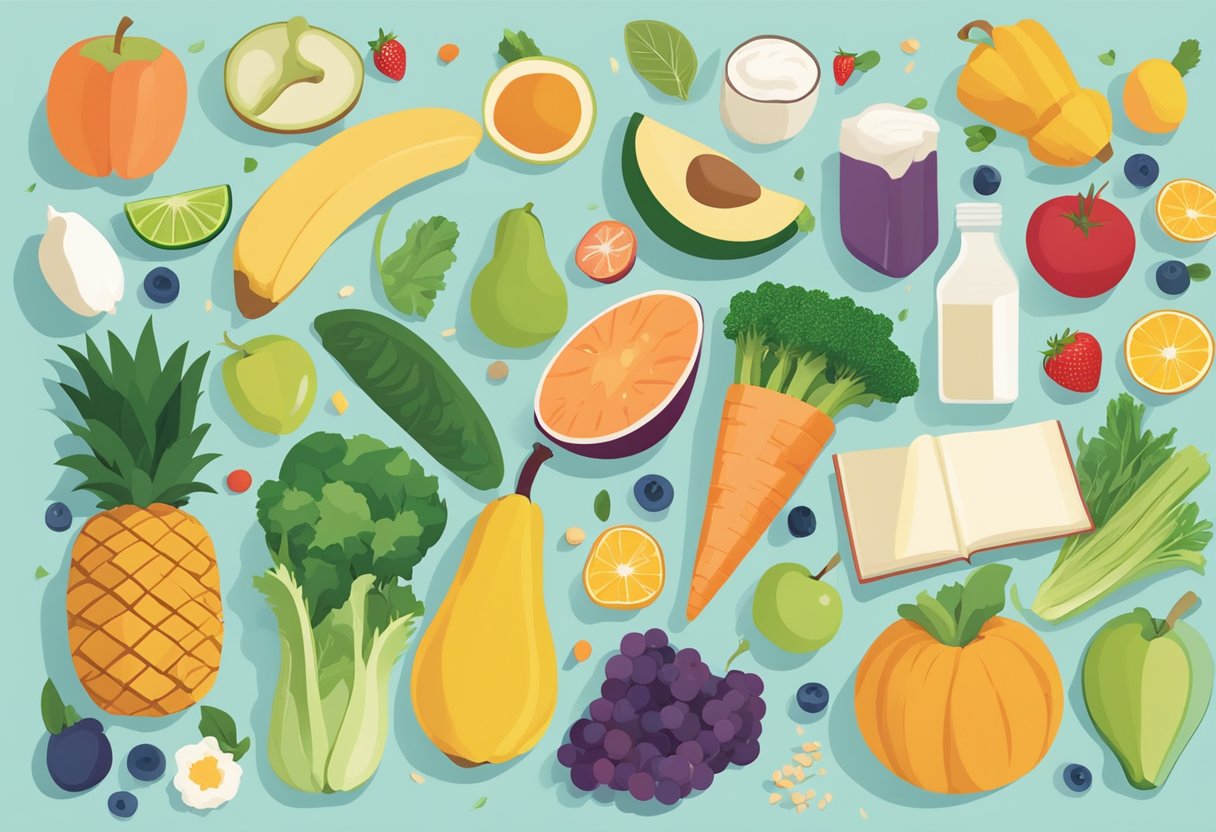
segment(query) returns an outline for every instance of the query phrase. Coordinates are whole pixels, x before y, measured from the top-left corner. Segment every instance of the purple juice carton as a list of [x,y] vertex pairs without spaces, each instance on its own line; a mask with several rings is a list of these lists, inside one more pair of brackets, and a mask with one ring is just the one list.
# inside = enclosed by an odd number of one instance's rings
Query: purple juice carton
[[900,278],[911,273],[928,258],[938,243],[937,141],[940,126],[932,116],[893,104],[876,104],[842,122],[840,137],[840,230],[845,247],[857,260],[889,277]]

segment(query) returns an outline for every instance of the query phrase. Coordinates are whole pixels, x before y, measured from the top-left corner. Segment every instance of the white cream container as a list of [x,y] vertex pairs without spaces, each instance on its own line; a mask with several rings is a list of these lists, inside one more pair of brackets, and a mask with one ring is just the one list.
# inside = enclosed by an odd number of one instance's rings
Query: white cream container
[[762,35],[747,40],[734,49],[727,58],[722,82],[720,107],[722,120],[730,130],[749,142],[760,144],[771,144],[792,138],[806,125],[814,109],[818,95],[821,73],[818,61],[806,47],[791,39],[774,35]]

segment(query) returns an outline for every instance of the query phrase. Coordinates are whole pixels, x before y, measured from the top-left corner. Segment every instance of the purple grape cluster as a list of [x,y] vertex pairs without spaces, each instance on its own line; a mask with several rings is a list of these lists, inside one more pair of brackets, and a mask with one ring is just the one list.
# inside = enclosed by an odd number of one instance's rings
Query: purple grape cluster
[[762,680],[754,674],[731,669],[724,677],[715,676],[694,648],[674,649],[663,629],[653,628],[644,633],[630,632],[621,639],[620,652],[607,660],[600,696],[589,705],[587,716],[576,720],[569,729],[567,742],[557,750],[557,760],[570,770],[570,780],[577,789],[588,792],[603,784],[617,791],[627,791],[639,801],[657,800],[664,805],[673,805],[695,790],[706,790],[730,762],[743,767],[757,759],[765,705]]

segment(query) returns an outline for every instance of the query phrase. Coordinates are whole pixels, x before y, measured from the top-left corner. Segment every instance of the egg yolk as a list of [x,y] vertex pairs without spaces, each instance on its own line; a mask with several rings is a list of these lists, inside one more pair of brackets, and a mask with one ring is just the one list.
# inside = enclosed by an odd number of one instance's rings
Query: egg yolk
[[553,152],[565,146],[574,135],[580,122],[581,108],[578,92],[569,80],[559,75],[550,73],[538,73],[522,76],[508,83],[499,96],[494,108],[494,122],[498,131],[507,142],[525,152],[539,154]]
[[224,777],[223,772],[219,769],[217,759],[213,756],[206,756],[192,764],[189,770],[189,779],[203,790],[218,788],[222,782]]

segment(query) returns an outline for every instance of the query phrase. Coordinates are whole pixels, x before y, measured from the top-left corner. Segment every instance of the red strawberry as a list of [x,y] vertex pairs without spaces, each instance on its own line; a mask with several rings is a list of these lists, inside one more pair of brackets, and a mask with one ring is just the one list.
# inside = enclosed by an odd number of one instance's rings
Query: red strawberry
[[1091,334],[1080,331],[1073,333],[1066,329],[1063,334],[1049,339],[1047,350],[1043,351],[1044,358],[1043,367],[1048,377],[1066,389],[1077,392],[1090,392],[1096,389],[1100,379],[1102,356],[1100,344]]
[[833,61],[833,70],[835,81],[839,86],[843,86],[848,80],[853,73],[855,68],[856,53],[848,53],[838,49],[835,57]]
[[368,42],[373,52],[373,60],[376,67],[383,75],[394,80],[402,80],[406,70],[406,53],[404,47],[395,37],[394,33],[385,34],[384,30],[380,28],[378,38]]

